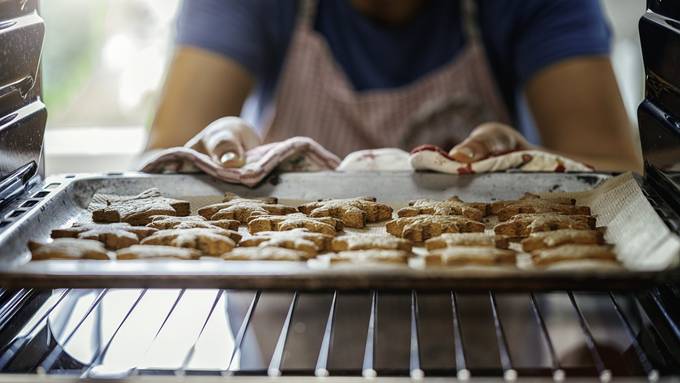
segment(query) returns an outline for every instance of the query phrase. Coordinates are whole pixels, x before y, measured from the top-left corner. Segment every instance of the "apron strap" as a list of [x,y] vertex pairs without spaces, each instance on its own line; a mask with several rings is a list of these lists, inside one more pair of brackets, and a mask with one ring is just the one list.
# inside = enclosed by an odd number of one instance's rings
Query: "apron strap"
[[478,19],[477,4],[476,0],[461,0],[461,5],[463,28],[463,32],[467,38],[471,41],[480,41],[481,34],[478,23]]
[[298,26],[305,26],[311,28],[313,27],[313,25],[317,7],[317,0],[298,0],[298,4],[297,21]]

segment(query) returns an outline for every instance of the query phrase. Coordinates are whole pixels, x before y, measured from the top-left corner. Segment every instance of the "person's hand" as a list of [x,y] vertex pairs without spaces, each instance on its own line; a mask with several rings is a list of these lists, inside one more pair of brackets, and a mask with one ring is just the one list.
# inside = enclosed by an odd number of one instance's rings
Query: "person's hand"
[[465,163],[469,163],[481,160],[493,155],[497,155],[516,150],[530,149],[532,147],[521,134],[509,126],[499,123],[492,123],[483,124],[474,129],[465,140],[450,150],[449,154],[454,160]]
[[186,143],[184,147],[189,147],[200,152],[208,155],[215,161],[222,164],[225,167],[239,167],[246,163],[245,152],[254,147],[261,145],[261,139],[251,126],[245,121],[237,117],[224,117],[213,122]]

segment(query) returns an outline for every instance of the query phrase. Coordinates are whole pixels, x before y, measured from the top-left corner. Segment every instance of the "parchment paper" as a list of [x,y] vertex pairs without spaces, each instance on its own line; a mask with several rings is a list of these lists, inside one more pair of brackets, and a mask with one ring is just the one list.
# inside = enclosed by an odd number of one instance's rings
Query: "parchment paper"
[[606,240],[614,245],[619,259],[628,270],[660,270],[676,266],[680,257],[680,238],[671,231],[654,210],[631,173],[627,173],[612,178],[590,191],[571,193],[541,193],[546,197],[568,197],[576,199],[576,204],[589,206],[593,215],[596,216],[598,226],[603,226],[607,228],[605,236]]

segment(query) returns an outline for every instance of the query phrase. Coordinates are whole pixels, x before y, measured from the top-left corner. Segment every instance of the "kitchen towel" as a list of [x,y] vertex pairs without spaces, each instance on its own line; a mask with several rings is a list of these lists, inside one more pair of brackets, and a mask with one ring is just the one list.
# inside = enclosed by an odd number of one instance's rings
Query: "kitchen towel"
[[246,162],[241,168],[226,168],[207,155],[187,147],[179,147],[162,150],[146,160],[141,166],[140,171],[150,173],[188,173],[201,171],[225,182],[244,184],[251,187],[256,185],[275,169],[286,171],[311,171],[334,170],[340,163],[340,159],[309,137],[294,137],[283,141],[262,145],[247,151],[246,156]]
[[504,171],[513,169],[528,172],[591,172],[594,168],[562,156],[538,150],[525,150],[515,151],[491,157],[469,164],[459,162],[450,157],[447,152],[433,145],[424,145],[411,150],[410,163],[414,170],[429,170],[452,174],[472,174]]

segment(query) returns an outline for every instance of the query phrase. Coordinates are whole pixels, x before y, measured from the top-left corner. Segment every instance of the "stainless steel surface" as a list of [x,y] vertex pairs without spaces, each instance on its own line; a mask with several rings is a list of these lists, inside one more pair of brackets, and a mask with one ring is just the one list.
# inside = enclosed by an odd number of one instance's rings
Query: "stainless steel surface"
[[[130,380],[179,377],[190,381],[213,377],[249,380],[265,377],[281,379],[312,377],[334,381],[355,378],[405,377],[435,381],[443,377],[456,377],[460,380],[547,380],[556,382],[586,378],[602,381],[632,379],[654,381],[677,377],[680,372],[680,332],[672,328],[680,323],[677,309],[680,299],[675,287],[670,286],[629,294],[599,294],[565,291],[546,293],[469,293],[454,291],[432,292],[412,291],[400,293],[378,290],[348,293],[337,291],[319,293],[292,291],[283,294],[271,291],[114,289],[94,290],[31,290],[31,299],[22,304],[23,317],[0,315],[5,322],[3,333],[14,331],[16,335],[0,337],[0,382],[9,373],[38,377],[81,377]],[[651,302],[656,298],[664,300],[666,308],[660,309]],[[10,296],[21,292],[0,290]]]
[[401,202],[416,198],[444,198],[455,194],[466,200],[490,201],[494,199],[516,198],[525,192],[578,191],[591,189],[610,176],[603,174],[550,174],[504,173],[469,176],[456,176],[428,173],[387,173],[288,173],[273,177],[255,189],[219,182],[205,176],[177,175],[110,174],[105,176],[69,175],[47,179],[43,190],[37,189],[25,200],[16,202],[12,220],[0,224],[0,269],[0,284],[4,286],[61,287],[186,287],[285,289],[364,289],[377,288],[410,289],[480,288],[512,289],[519,288],[579,288],[587,285],[593,288],[637,288],[642,284],[655,282],[662,274],[651,272],[614,271],[608,270],[532,272],[527,271],[491,272],[449,269],[381,268],[352,269],[342,268],[317,268],[298,262],[223,262],[213,261],[115,262],[85,261],[28,262],[27,240],[46,240],[51,230],[87,216],[87,206],[95,193],[131,195],[155,186],[169,196],[181,198],[218,198],[227,190],[246,196],[273,195],[283,199],[308,200],[372,195],[383,201]]

